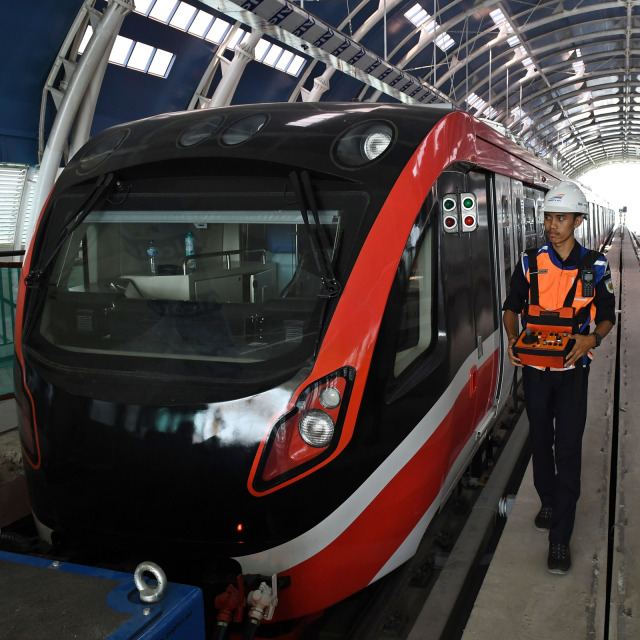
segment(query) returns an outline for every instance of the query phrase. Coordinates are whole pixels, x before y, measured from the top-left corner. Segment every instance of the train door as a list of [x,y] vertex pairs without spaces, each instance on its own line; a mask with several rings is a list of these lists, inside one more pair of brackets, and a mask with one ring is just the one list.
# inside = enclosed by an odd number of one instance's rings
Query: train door
[[[500,317],[502,303],[509,291],[511,276],[519,261],[517,250],[516,234],[514,232],[512,209],[512,183],[511,179],[496,173],[493,177],[495,212],[496,252],[498,264],[497,272],[499,297],[498,302],[499,313]],[[514,376],[514,368],[508,359],[506,334],[502,330],[500,341],[500,363],[496,393],[497,405],[501,405],[509,394],[509,388]]]
[[[447,307],[447,334],[451,363],[460,378],[466,381],[465,390],[458,400],[458,409],[466,413],[454,421],[451,435],[451,463],[459,453],[458,445],[467,441],[494,403],[500,350],[497,304],[497,281],[494,275],[495,261],[492,248],[492,235],[489,219],[489,205],[487,175],[479,172],[465,172],[446,171],[438,180],[438,190],[443,216],[441,228],[441,263],[445,303]],[[468,213],[467,204],[473,208],[473,215],[468,217],[471,224],[466,224]],[[452,222],[454,208],[458,212],[457,225]]]
[[477,208],[477,229],[470,233],[471,255],[471,280],[477,357],[478,361],[476,424],[481,422],[494,405],[497,392],[501,352],[500,345],[502,332],[500,308],[501,304],[497,275],[498,264],[496,252],[493,194],[491,187],[491,175],[471,170],[467,177],[467,189],[476,196]]

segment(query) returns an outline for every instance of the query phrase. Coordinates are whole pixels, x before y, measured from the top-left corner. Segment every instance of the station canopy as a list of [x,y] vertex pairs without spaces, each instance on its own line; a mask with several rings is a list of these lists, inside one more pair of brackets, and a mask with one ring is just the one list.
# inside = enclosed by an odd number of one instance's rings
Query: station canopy
[[[234,103],[308,100],[336,101],[448,103],[493,123],[575,179],[590,170],[608,164],[640,161],[640,115],[639,12],[634,1],[606,0],[578,0],[527,2],[516,0],[317,0],[134,0],[112,0],[127,11],[117,38],[121,48],[113,54],[101,88],[91,135],[112,124],[160,113]],[[22,12],[32,35],[7,33],[7,42],[27,64],[44,65],[31,73],[42,93],[39,140],[42,153],[57,104],[100,16],[110,7],[106,0],[60,0],[57,4],[39,0],[37,13],[31,3],[18,3],[9,10],[13,15]],[[225,74],[239,54],[248,59],[232,88],[220,91]],[[16,107],[15,127],[25,130],[27,109]],[[16,69],[12,87],[25,83],[24,74]],[[21,53],[34,50],[33,63]]]

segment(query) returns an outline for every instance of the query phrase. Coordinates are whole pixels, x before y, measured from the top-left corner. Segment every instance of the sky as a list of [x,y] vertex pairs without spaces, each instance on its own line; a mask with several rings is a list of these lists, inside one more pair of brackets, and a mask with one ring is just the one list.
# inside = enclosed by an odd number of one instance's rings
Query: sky
[[579,181],[590,187],[593,191],[609,202],[616,211],[627,205],[626,223],[631,231],[640,232],[640,200],[637,196],[636,188],[640,187],[640,163],[626,163],[606,166],[591,171],[581,176]]

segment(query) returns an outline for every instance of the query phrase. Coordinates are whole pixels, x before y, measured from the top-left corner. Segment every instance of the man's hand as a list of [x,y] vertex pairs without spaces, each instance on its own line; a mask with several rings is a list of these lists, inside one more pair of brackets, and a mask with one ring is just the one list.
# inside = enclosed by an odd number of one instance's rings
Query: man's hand
[[517,337],[519,332],[518,316],[515,312],[508,310],[504,310],[503,321],[508,339],[508,356],[512,364],[517,367],[524,367],[519,358],[517,358],[513,352],[513,347],[517,341]]
[[517,341],[517,337],[513,337],[509,339],[508,346],[508,356],[512,364],[517,367],[523,367],[523,365],[518,357],[516,357],[513,351],[513,347]]
[[587,335],[577,334],[573,334],[569,337],[576,341],[572,349],[567,356],[565,360],[565,369],[576,363],[577,361],[588,353],[590,349],[594,348],[595,344],[595,339],[592,334]]

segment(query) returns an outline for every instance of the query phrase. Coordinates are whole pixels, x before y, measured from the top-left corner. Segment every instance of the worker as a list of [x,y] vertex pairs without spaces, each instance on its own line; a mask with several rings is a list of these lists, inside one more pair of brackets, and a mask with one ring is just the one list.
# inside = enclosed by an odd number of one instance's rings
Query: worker
[[[599,346],[615,323],[615,300],[609,267],[605,257],[580,245],[574,235],[589,213],[587,199],[582,189],[573,182],[563,181],[547,193],[544,206],[544,222],[548,243],[538,248],[525,252],[511,279],[510,289],[503,305],[503,321],[508,340],[508,355],[512,364],[523,369],[522,373],[526,411],[529,419],[534,485],[541,501],[541,507],[534,522],[537,529],[549,532],[548,570],[555,574],[567,574],[571,567],[570,541],[574,527],[576,507],[580,492],[582,441],[586,421],[589,368],[593,350]],[[524,313],[523,326],[535,311],[547,316],[565,306],[572,306],[577,321],[570,336],[575,342],[565,358],[563,368],[525,365],[513,351],[519,335],[518,316]],[[592,321],[596,323],[591,333],[590,328]]]

